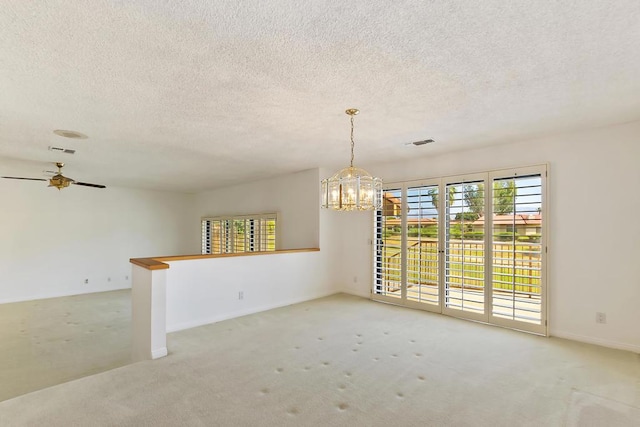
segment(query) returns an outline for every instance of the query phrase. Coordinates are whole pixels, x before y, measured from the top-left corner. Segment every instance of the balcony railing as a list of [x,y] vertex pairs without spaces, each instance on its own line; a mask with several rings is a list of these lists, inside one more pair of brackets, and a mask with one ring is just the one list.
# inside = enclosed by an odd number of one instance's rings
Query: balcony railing
[[[541,283],[541,247],[540,243],[510,242],[493,242],[492,273],[492,285],[494,290],[499,291],[515,292],[523,296],[539,296]],[[448,288],[484,289],[485,272],[485,242],[454,240],[450,240],[445,247],[444,258]],[[432,286],[437,288],[439,275],[438,266],[438,241],[432,238],[410,243],[407,249],[407,286]],[[400,294],[402,265],[400,247],[391,246],[382,250],[382,268],[378,273],[382,280],[384,294]]]

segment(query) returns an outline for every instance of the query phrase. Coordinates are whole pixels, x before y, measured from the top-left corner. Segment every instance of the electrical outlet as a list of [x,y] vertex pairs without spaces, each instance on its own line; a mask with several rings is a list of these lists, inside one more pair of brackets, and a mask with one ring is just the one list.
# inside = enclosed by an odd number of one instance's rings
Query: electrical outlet
[[596,323],[605,324],[606,324],[606,313],[601,312],[597,312],[596,315]]
[[109,276],[107,279],[108,282],[111,282],[111,278]]
[[85,279],[84,282],[84,284],[88,284],[89,283],[89,279]]
[[239,291],[238,294],[238,298],[239,300],[243,300],[244,296],[244,295],[243,291]]
[[129,276],[127,274],[125,277],[125,280],[129,280]]

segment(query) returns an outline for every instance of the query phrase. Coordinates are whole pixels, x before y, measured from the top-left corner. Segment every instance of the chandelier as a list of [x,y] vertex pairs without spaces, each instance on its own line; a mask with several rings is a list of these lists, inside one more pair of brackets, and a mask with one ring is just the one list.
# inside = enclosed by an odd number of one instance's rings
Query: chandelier
[[354,109],[349,109],[344,112],[350,116],[351,128],[351,159],[350,166],[339,171],[331,177],[321,181],[322,187],[322,208],[343,211],[357,211],[382,210],[382,180],[369,174],[366,170],[359,168],[353,166],[354,154],[354,116],[358,114],[360,110]]

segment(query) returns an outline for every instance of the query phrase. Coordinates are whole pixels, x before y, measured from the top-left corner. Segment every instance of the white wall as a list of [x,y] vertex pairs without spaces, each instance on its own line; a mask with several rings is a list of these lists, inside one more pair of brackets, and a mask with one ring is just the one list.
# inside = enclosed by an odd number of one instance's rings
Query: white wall
[[[200,253],[200,216],[279,212],[280,249],[320,247],[320,222],[330,223],[332,218],[319,210],[320,170],[315,169],[194,195],[110,187],[103,190],[75,187],[59,191],[31,182],[0,180],[0,192],[4,201],[0,216],[0,303],[103,291],[130,287],[131,266],[129,258]],[[329,250],[330,243],[338,240],[325,237],[321,258],[326,265],[339,265],[338,250]],[[336,227],[326,226],[327,234],[335,233]],[[331,269],[331,274],[337,274],[338,269]]]
[[[196,196],[196,222],[200,217],[274,212],[278,212],[279,249],[321,248],[318,252],[248,256],[169,262],[170,267],[167,271],[167,328],[171,331],[242,315],[324,296],[339,292],[338,277],[341,271],[340,228],[335,225],[337,220],[335,213],[320,210],[320,178],[329,172],[314,169],[269,179],[201,193]],[[237,296],[241,290],[244,296],[241,301]],[[199,243],[199,232],[196,237]]]
[[[195,196],[111,188],[99,190],[76,187],[59,192],[30,182],[0,180],[3,206],[0,212],[0,302],[100,291],[128,287],[123,277],[131,273],[129,258],[190,253],[198,253],[200,248],[200,216],[276,212],[280,214],[280,249],[320,247],[318,262],[327,281],[319,294],[312,280],[301,295],[312,296],[341,290],[369,297],[372,278],[371,213],[321,212],[319,208],[319,181],[333,172],[315,169],[270,179],[202,193]],[[640,351],[640,228],[636,217],[640,212],[640,197],[637,189],[640,183],[640,122],[567,134],[487,148],[366,167],[387,182],[435,177],[549,162],[549,316],[550,334],[604,345]],[[595,311],[607,313],[607,324],[595,324]],[[415,151],[428,153],[428,145]],[[89,285],[82,284],[85,277],[90,279]]]
[[[322,252],[275,253],[263,255],[215,258],[195,260],[169,261],[170,268],[166,270],[167,332],[188,328],[317,298],[335,293],[331,278],[331,271],[325,268]],[[239,292],[244,294],[240,300]]]
[[369,298],[373,284],[373,248],[372,244],[373,232],[373,212],[331,212],[336,216],[335,225],[339,230],[334,239],[338,239],[332,245],[340,248],[340,269],[336,276],[336,285],[344,292]]
[[208,216],[239,215],[278,212],[279,249],[317,248],[319,244],[319,191],[320,181],[318,168],[291,174],[284,175],[269,179],[214,190],[198,194],[196,200],[196,211],[198,218]]
[[[369,166],[368,170],[388,182],[436,177],[545,163],[549,164],[548,234],[549,238],[549,326],[552,335],[640,352],[640,166],[640,122],[605,128],[565,134],[477,150],[451,153],[435,157],[424,157],[408,161]],[[345,291],[365,296],[370,294],[371,278],[371,239],[372,214],[346,216],[340,219],[342,242],[342,268],[340,285]],[[607,313],[607,324],[595,324],[596,311]],[[354,276],[370,278],[356,284],[351,280]],[[428,153],[428,146],[415,149]]]
[[131,266],[128,260],[132,257],[140,257],[197,253],[201,243],[192,237],[199,232],[199,224],[192,221],[195,196],[175,193],[117,188],[96,189],[73,186],[60,191],[37,182],[0,180],[1,207],[0,212],[0,303],[103,291],[130,287]]

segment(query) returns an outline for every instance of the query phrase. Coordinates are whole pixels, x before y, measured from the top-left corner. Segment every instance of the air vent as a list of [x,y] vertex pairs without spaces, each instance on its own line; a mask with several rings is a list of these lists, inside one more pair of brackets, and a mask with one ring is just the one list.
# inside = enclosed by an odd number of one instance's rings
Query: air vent
[[63,148],[51,146],[49,146],[49,149],[50,151],[59,152],[66,154],[75,154],[76,150]]
[[435,141],[432,139],[425,139],[427,140],[423,140],[414,142],[407,144],[408,145],[420,146],[432,143]]

